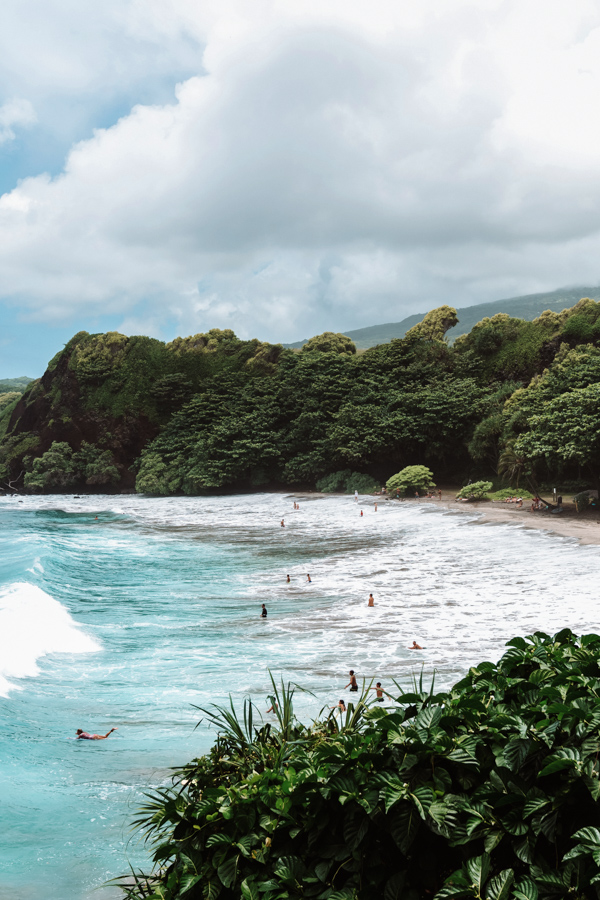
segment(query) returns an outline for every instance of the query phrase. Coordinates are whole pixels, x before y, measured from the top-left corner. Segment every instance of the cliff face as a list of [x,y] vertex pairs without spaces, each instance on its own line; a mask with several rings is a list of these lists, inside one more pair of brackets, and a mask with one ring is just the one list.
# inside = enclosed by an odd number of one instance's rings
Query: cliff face
[[[253,362],[267,367],[275,362],[281,349],[255,341],[240,342],[231,331],[216,331],[177,340],[170,344],[144,337],[128,337],[115,333],[93,335],[83,332],[76,335],[50,363],[42,378],[32,384],[20,398],[8,406],[0,416],[0,483],[37,490],[68,488],[80,490],[133,489],[135,482],[133,464],[170,418],[202,385],[203,381],[224,367],[239,368]],[[42,457],[52,449],[52,454],[43,462]]]

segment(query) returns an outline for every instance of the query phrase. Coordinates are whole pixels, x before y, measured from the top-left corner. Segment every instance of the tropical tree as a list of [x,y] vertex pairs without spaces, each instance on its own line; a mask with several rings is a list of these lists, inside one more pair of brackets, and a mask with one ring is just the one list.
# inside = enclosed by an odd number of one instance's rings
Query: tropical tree
[[425,491],[435,486],[432,471],[424,465],[412,465],[404,468],[398,473],[390,478],[386,483],[386,489],[389,494],[398,493],[404,494]]
[[301,349],[303,353],[308,352],[317,351],[327,353],[334,353],[348,355],[352,355],[356,354],[356,346],[352,340],[341,333],[326,332],[313,337],[305,343]]
[[453,327],[459,322],[456,309],[447,305],[444,305],[428,312],[421,321],[407,331],[406,337],[420,337],[428,341],[443,341],[448,330]]

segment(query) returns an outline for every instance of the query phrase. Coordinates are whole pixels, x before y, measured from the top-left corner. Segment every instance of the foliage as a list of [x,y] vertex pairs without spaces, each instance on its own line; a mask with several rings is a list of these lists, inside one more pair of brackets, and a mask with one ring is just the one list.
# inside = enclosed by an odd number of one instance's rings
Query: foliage
[[305,343],[301,349],[303,353],[315,351],[330,353],[335,353],[348,355],[352,355],[356,354],[356,346],[351,339],[340,333],[326,332],[312,338]]
[[512,497],[520,497],[525,500],[528,499],[533,499],[534,495],[527,490],[509,487],[510,488],[504,488],[494,492],[488,492],[487,496],[490,500],[497,501],[503,501]]
[[16,391],[10,391],[12,392],[0,393],[0,413],[7,407],[12,404],[13,406],[17,400],[21,397],[21,393]]
[[335,472],[320,479],[316,483],[316,487],[318,491],[325,493],[354,493],[355,490],[361,493],[372,493],[377,490],[378,486],[374,479],[370,476],[354,472],[348,469]]
[[600,709],[600,636],[590,634],[577,639],[567,628],[553,637],[540,632],[526,638],[513,638],[499,663],[482,662],[445,694],[423,689],[422,681],[388,708],[366,702],[367,691],[338,719],[332,714],[305,727],[293,715],[293,688],[272,686],[278,726],[260,723],[252,703],[246,700],[241,718],[233,707],[203,711],[219,733],[210,753],[175,772],[173,788],[162,788],[150,796],[136,823],[153,845],[156,867],[152,874],[137,873],[121,881],[125,897],[170,900],[275,900],[311,898],[322,900],[416,900],[420,897],[543,900],[565,896],[597,898],[600,879],[600,782],[598,769]]
[[50,448],[40,457],[32,461],[31,470],[25,474],[25,486],[34,491],[41,491],[59,488],[69,488],[83,481],[87,485],[113,485],[119,481],[120,475],[114,464],[110,451],[100,449],[84,442],[80,450],[75,453],[67,442],[53,442]]
[[421,321],[407,331],[407,337],[413,336],[417,336],[429,341],[442,341],[447,331],[451,328],[458,324],[457,312],[455,308],[445,305],[427,313]]
[[493,487],[492,482],[484,481],[478,481],[465,486],[457,493],[457,499],[461,499],[480,500],[486,498],[487,494]]
[[389,494],[402,493],[404,494],[425,491],[435,486],[433,479],[433,474],[430,469],[422,465],[412,465],[406,467],[386,481],[386,489]]
[[10,392],[15,392],[22,394],[34,379],[29,378],[25,376],[6,379],[0,379],[0,394]]

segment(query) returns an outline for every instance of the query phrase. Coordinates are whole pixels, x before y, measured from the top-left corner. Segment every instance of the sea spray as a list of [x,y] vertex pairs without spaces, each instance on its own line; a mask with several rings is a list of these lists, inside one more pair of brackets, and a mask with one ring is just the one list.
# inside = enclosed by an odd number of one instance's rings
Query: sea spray
[[78,654],[94,652],[100,649],[99,643],[83,631],[74,621],[64,606],[39,587],[25,582],[12,584],[0,590],[0,696],[7,696],[10,689],[16,687],[11,680],[32,677],[38,674],[37,660],[49,654],[58,653]]

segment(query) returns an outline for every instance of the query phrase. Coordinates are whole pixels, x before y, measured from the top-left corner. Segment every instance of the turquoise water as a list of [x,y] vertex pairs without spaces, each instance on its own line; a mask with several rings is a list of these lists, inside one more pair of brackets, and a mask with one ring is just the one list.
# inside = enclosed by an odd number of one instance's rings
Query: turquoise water
[[[444,514],[433,505],[381,503],[376,514],[371,498],[300,499],[300,511],[292,511],[292,497],[271,494],[228,498],[158,500],[134,497],[0,499],[0,897],[80,900],[120,896],[102,883],[146,861],[144,848],[128,829],[144,791],[168,778],[168,769],[206,750],[212,739],[194,706],[251,696],[262,711],[267,707],[268,668],[314,691],[297,697],[300,715],[310,718],[342,696],[350,666],[362,677],[407,682],[419,662],[442,683],[449,683],[477,660],[498,657],[507,638],[539,628],[552,631],[567,625],[581,632],[600,629],[593,573],[598,564],[599,550],[516,527],[478,525],[474,516]],[[75,728],[102,733],[115,726],[119,729],[105,742],[76,742]],[[417,659],[407,648],[414,637],[427,648]],[[365,606],[369,591],[375,593],[375,609]],[[261,602],[268,606],[268,620],[259,619]]]

